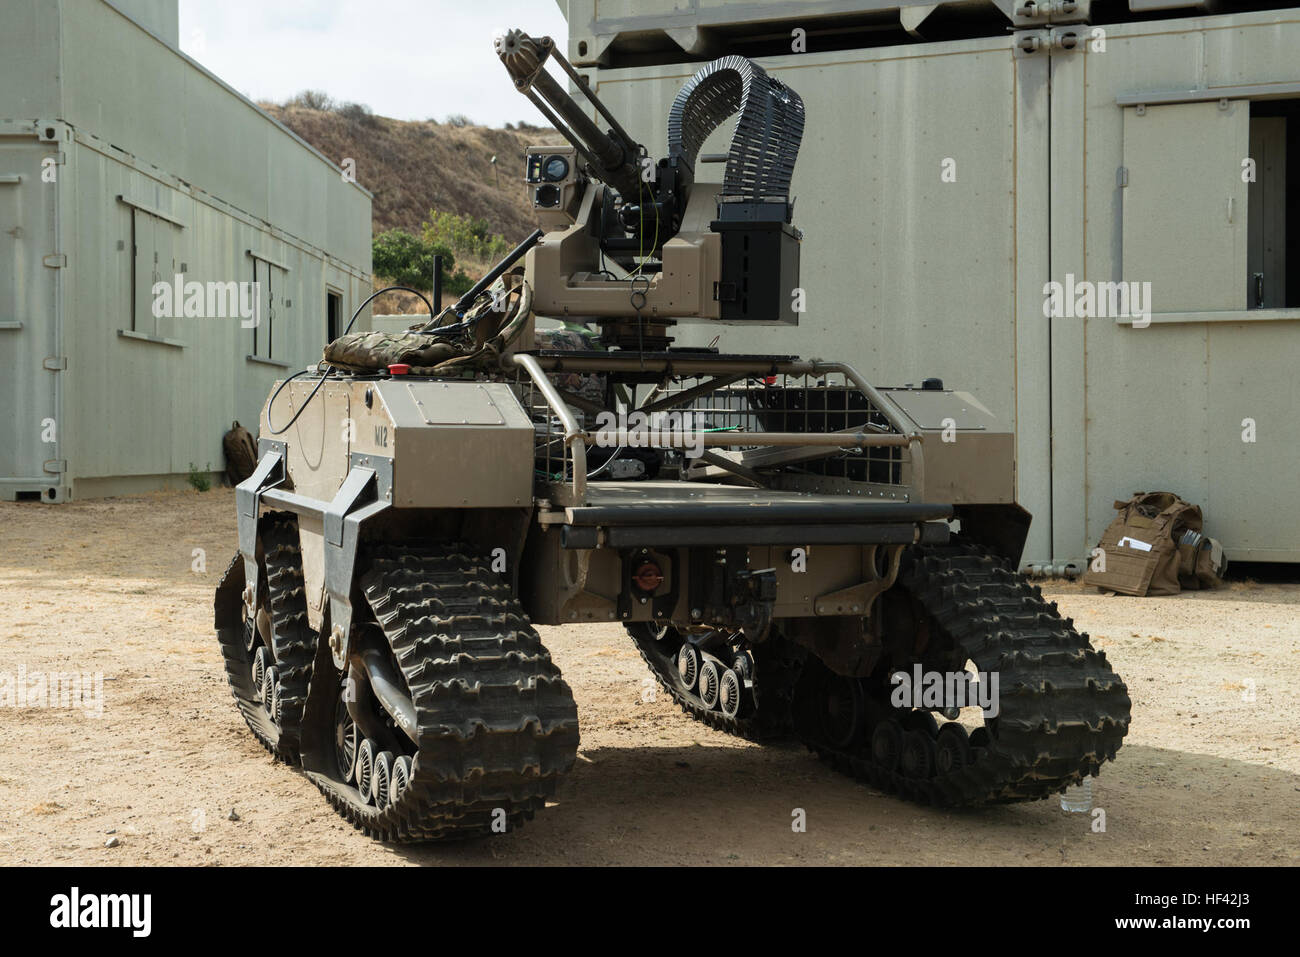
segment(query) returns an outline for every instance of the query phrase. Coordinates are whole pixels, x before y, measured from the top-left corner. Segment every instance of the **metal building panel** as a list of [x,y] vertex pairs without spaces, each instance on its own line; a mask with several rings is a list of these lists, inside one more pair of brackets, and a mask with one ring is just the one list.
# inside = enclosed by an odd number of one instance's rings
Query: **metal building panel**
[[1221,540],[1233,561],[1300,561],[1300,523],[1294,515],[1294,494],[1300,482],[1300,430],[1294,410],[1300,409],[1300,379],[1294,371],[1300,350],[1300,323],[1284,322],[1205,323],[1207,335],[1207,463],[1204,507],[1208,533]]
[[1125,108],[1123,163],[1128,185],[1123,189],[1123,279],[1151,283],[1154,304],[1159,312],[1238,309],[1246,307],[1247,186],[1241,175],[1241,160],[1249,154],[1249,104],[1230,100],[1225,104],[1208,102]]
[[[57,187],[45,184],[39,194],[51,232],[23,262],[40,283],[4,284],[18,300],[11,310],[36,315],[52,337],[63,322],[62,351],[52,343],[36,350],[67,370],[31,372],[24,350],[7,350],[36,327],[0,330],[0,380],[23,390],[12,428],[23,429],[43,389],[50,388],[60,446],[41,443],[38,462],[67,463],[56,487],[83,496],[147,491],[169,481],[181,485],[188,468],[222,469],[221,435],[235,418],[250,426],[275,379],[319,359],[326,335],[326,286],[341,291],[345,319],[370,290],[370,199],[365,189],[345,181],[331,162],[195,63],[100,0],[0,0],[0,144],[52,130],[48,151],[60,157]],[[184,282],[245,282],[253,279],[248,249],[264,250],[288,269],[272,291],[278,300],[272,362],[251,361],[254,332],[236,316],[197,318],[152,315],[152,284],[184,272]],[[159,261],[148,252],[148,276],[136,276],[131,220],[144,219]],[[0,487],[11,488],[12,472],[0,468]],[[132,300],[145,328],[136,335]],[[39,441],[43,412],[32,431]]]
[[[1233,306],[1190,306],[1188,313],[1170,312],[1180,292],[1155,276],[1125,275],[1130,246],[1125,193],[1133,188],[1137,171],[1130,172],[1128,188],[1116,176],[1128,152],[1126,103],[1146,92],[1202,90],[1221,138],[1188,140],[1184,123],[1171,123],[1165,152],[1214,154],[1238,184],[1246,150],[1242,120],[1249,103],[1234,99],[1230,117],[1220,117],[1215,89],[1300,80],[1292,51],[1300,47],[1300,17],[1259,13],[1158,22],[1107,25],[1106,52],[1054,56],[1053,89],[1074,86],[1083,96],[1053,98],[1053,117],[1084,134],[1074,137],[1075,165],[1054,163],[1053,248],[1053,272],[1090,280],[1146,279],[1153,282],[1154,314],[1150,327],[1100,317],[1070,320],[1077,338],[1053,337],[1053,379],[1074,381],[1068,396],[1054,389],[1053,422],[1058,451],[1082,456],[1083,466],[1067,468],[1054,460],[1054,524],[1071,531],[1058,537],[1055,560],[1083,561],[1114,515],[1111,502],[1138,490],[1169,489],[1204,507],[1207,533],[1220,538],[1233,560],[1300,560],[1300,517],[1293,515],[1284,476],[1294,479],[1300,424],[1278,410],[1295,406],[1281,358],[1300,354],[1300,310],[1281,310],[1271,322],[1244,308],[1245,263],[1222,271],[1221,286],[1205,286],[1205,294]],[[1209,246],[1198,231],[1160,237],[1163,250],[1136,252],[1200,260]],[[1254,444],[1242,443],[1243,418],[1266,422]],[[1222,183],[1215,207],[1227,218]],[[1149,107],[1147,119],[1171,106]],[[1161,145],[1152,141],[1145,149],[1158,154]]]
[[[69,255],[75,300],[68,311],[75,330],[67,344],[71,371],[65,385],[70,418],[77,423],[74,443],[67,455],[74,495],[112,494],[156,488],[161,476],[183,476],[190,466],[222,468],[221,436],[235,418],[251,428],[275,380],[318,359],[325,341],[325,288],[328,283],[343,291],[345,318],[365,294],[366,282],[272,234],[264,227],[170,186],[170,192],[155,190],[157,170],[148,175],[106,146],[78,140],[69,149],[67,167],[59,169],[69,191]],[[158,205],[170,202],[169,210],[186,228],[172,227],[178,237],[175,258],[187,264],[186,281],[252,281],[253,261],[247,250],[257,249],[288,267],[286,280],[275,285],[276,294],[292,301],[292,318],[276,325],[275,364],[250,361],[255,331],[239,316],[171,319],[173,345],[122,338],[117,329],[130,328],[133,279],[130,232],[133,207],[117,199],[120,194]]]
[[0,0],[0,102],[0,135],[16,132],[12,124],[21,123],[27,124],[39,117],[56,117],[61,115],[61,82],[59,48],[60,7],[58,3],[36,2],[29,0]]
[[[1104,54],[1090,52],[1087,45],[1071,56],[1051,56],[1049,186],[1050,229],[1048,239],[1052,281],[1068,284],[1070,277],[1093,278],[1089,273],[1083,228],[1087,155],[1080,147],[1083,138],[1077,118],[1086,111],[1088,66],[1096,69]],[[1084,352],[1085,320],[1068,313],[1043,318],[1048,328],[1050,354],[1045,371],[1050,384],[1049,406],[1051,417],[1049,486],[1052,506],[1048,520],[1051,556],[1073,556],[1076,542],[1084,537],[1084,511],[1075,490],[1078,476],[1085,474],[1085,450],[1082,442],[1084,406],[1080,399],[1086,389],[1083,366],[1076,359]],[[1040,287],[1040,300],[1046,313],[1046,290]]]

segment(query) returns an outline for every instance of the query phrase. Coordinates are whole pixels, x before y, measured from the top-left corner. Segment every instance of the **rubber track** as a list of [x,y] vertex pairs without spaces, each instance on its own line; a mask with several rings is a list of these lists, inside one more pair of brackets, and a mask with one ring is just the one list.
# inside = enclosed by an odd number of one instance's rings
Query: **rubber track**
[[972,546],[913,547],[905,552],[898,582],[919,602],[941,634],[981,671],[999,673],[1000,710],[987,752],[968,767],[924,780],[909,779],[870,760],[869,742],[852,753],[837,751],[815,741],[805,742],[826,761],[852,776],[916,801],[945,807],[1043,799],[1097,772],[1101,764],[1114,758],[1129,727],[1131,704],[1126,687],[1104,658],[1039,592],[1003,560]]
[[554,794],[559,777],[574,765],[579,739],[577,711],[573,696],[507,584],[489,570],[488,560],[462,545],[406,551],[387,550],[374,556],[360,584],[410,690],[416,708],[418,752],[414,760],[411,782],[396,804],[382,810],[362,802],[356,789],[315,770],[308,773],[338,813],[371,837],[400,842],[461,839],[491,833],[502,808],[510,829],[529,819]]
[[244,570],[242,557],[237,553],[224,575],[216,597],[216,626],[232,696],[255,738],[275,757],[293,765],[299,762],[300,726],[316,651],[317,636],[308,625],[296,516],[285,512],[268,512],[258,522],[266,573],[273,650],[281,685],[281,724],[274,723],[252,685],[249,657],[243,642],[243,604]]

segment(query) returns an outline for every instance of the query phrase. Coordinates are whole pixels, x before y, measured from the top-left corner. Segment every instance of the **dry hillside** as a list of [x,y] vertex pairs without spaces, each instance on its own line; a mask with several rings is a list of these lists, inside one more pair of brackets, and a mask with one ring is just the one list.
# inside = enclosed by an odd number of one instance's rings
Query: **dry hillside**
[[432,122],[406,122],[346,109],[312,109],[297,105],[258,104],[338,165],[348,157],[355,160],[357,181],[373,193],[373,229],[376,234],[394,227],[417,233],[432,209],[486,219],[493,230],[515,243],[534,229],[522,182],[524,148],[531,143],[555,142],[559,136],[552,130],[517,131]]

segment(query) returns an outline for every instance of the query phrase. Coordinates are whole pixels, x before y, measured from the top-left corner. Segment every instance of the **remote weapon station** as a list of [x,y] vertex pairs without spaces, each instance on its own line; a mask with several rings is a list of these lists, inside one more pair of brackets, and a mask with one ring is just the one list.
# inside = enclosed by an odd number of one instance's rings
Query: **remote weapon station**
[[[239,550],[217,590],[214,617],[233,695],[252,732],[275,755],[302,767],[339,813],[374,837],[397,841],[453,839],[512,828],[544,805],[576,758],[580,727],[574,698],[533,625],[620,623],[663,688],[689,715],[720,731],[759,740],[795,736],[838,770],[913,801],[949,806],[1041,799],[1078,783],[1114,756],[1129,726],[1130,697],[1105,658],[1016,571],[1031,516],[1015,503],[1013,434],[972,396],[927,378],[920,387],[878,388],[845,363],[674,345],[673,330],[688,322],[734,328],[798,322],[800,234],[792,222],[791,180],[806,118],[799,94],[746,59],[730,55],[704,66],[682,87],[669,111],[667,155],[657,161],[620,125],[549,40],[511,31],[495,47],[511,78],[569,143],[528,148],[524,178],[540,228],[455,304],[403,334],[346,333],[327,346],[322,363],[279,384],[261,412],[258,468],[237,490]],[[700,154],[712,131],[735,119],[726,154]],[[553,60],[595,110],[587,113],[546,69]],[[707,162],[723,164],[719,183],[700,175]]]

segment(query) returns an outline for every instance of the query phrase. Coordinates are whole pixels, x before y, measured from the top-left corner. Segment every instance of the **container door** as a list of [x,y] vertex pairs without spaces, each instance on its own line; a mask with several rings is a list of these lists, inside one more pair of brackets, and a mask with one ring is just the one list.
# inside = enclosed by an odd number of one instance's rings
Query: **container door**
[[56,501],[62,497],[62,427],[58,406],[58,378],[65,363],[60,352],[56,292],[63,261],[56,256],[54,224],[57,207],[57,178],[64,168],[44,159],[56,157],[57,144],[44,145],[29,137],[0,137],[0,411],[0,499]]

